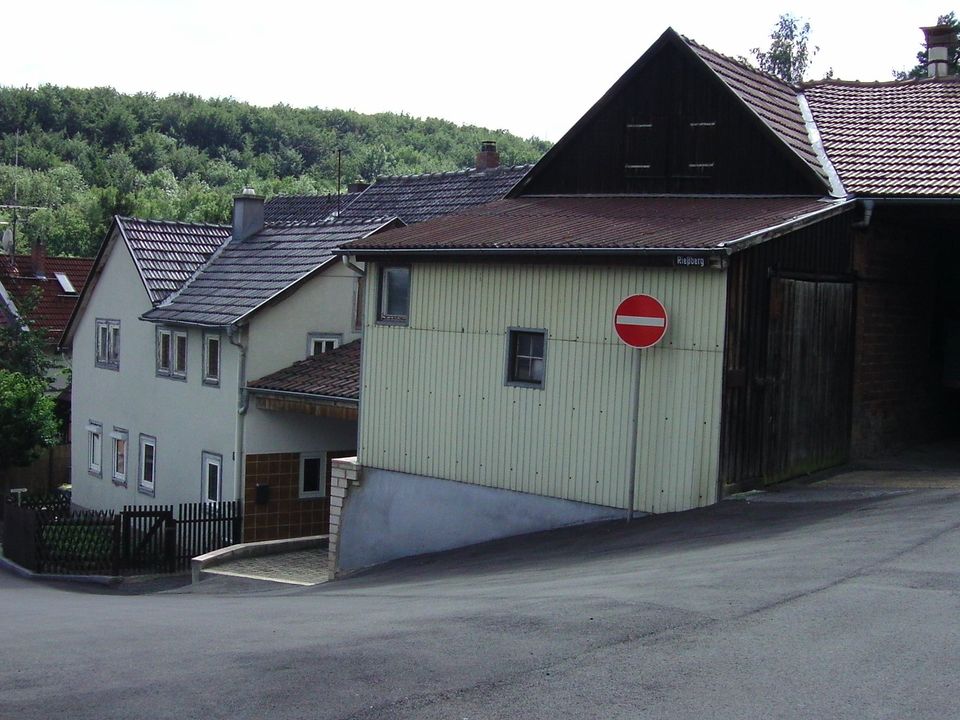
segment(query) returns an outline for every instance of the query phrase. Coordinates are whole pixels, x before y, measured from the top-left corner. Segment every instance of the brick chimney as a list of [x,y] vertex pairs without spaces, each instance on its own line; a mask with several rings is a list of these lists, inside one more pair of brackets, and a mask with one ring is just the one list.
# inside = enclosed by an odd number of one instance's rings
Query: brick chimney
[[261,231],[264,226],[264,197],[259,195],[251,188],[244,188],[240,194],[234,197],[232,232],[233,239],[237,241],[245,239]]
[[928,77],[945,77],[949,74],[953,56],[956,51],[958,43],[957,32],[949,25],[938,25],[920,28],[924,33],[927,50]]
[[500,157],[496,147],[496,141],[482,141],[480,150],[476,156],[476,169],[479,171],[498,168],[500,164]]
[[34,277],[44,279],[46,278],[45,271],[45,267],[46,253],[45,246],[40,239],[33,241],[31,257],[31,269]]

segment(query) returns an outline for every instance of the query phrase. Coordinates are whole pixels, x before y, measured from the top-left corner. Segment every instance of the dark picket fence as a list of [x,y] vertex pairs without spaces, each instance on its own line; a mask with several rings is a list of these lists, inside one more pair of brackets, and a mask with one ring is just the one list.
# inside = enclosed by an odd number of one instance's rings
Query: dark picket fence
[[37,573],[118,575],[122,573],[167,573],[188,570],[193,557],[240,542],[242,527],[242,505],[239,501],[183,504],[173,505],[127,506],[120,512],[72,510],[68,499],[23,497],[19,505],[8,502],[3,527],[3,553],[7,558]]

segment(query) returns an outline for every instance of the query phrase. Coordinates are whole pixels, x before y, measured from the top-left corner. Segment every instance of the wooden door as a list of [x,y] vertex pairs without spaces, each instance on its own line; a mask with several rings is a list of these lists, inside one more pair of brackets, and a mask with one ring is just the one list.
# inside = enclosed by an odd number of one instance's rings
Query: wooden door
[[815,282],[773,277],[771,286],[765,401],[764,482],[773,482],[843,463],[848,459],[851,421],[853,345],[853,284],[845,282]]

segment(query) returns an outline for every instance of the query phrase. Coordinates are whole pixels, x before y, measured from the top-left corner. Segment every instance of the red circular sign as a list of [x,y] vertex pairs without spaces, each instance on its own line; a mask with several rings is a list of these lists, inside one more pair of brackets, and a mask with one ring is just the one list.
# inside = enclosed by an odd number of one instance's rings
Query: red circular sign
[[614,314],[614,327],[621,341],[633,348],[648,348],[654,346],[663,338],[668,324],[666,310],[659,300],[649,295],[638,294],[627,297],[618,305]]

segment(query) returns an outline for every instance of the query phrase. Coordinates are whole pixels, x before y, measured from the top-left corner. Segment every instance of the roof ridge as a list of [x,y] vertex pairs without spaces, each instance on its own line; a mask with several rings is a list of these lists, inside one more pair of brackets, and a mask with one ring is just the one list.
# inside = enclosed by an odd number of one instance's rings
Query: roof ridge
[[859,87],[869,88],[886,87],[900,87],[924,85],[956,84],[960,82],[960,75],[953,75],[945,77],[937,77],[909,78],[901,80],[877,80],[869,81],[834,79],[825,79],[803,82],[800,87],[802,91],[828,86]]
[[802,84],[789,83],[776,75],[752,66],[745,58],[736,58],[717,51],[684,35],[680,34],[680,37],[689,44],[730,62],[738,66],[746,71],[773,81],[796,93],[801,90]]
[[479,169],[470,167],[453,170],[425,173],[386,175],[377,176],[376,180],[408,179],[462,175],[507,171],[533,167],[536,163],[524,163],[526,164],[508,165],[502,165],[495,168]]
[[183,226],[192,227],[203,227],[232,230],[232,226],[228,224],[207,223],[176,220],[168,220],[148,218],[142,218],[134,216],[125,216],[117,215],[116,218],[118,222],[131,221],[146,223],[153,223],[163,225]]

